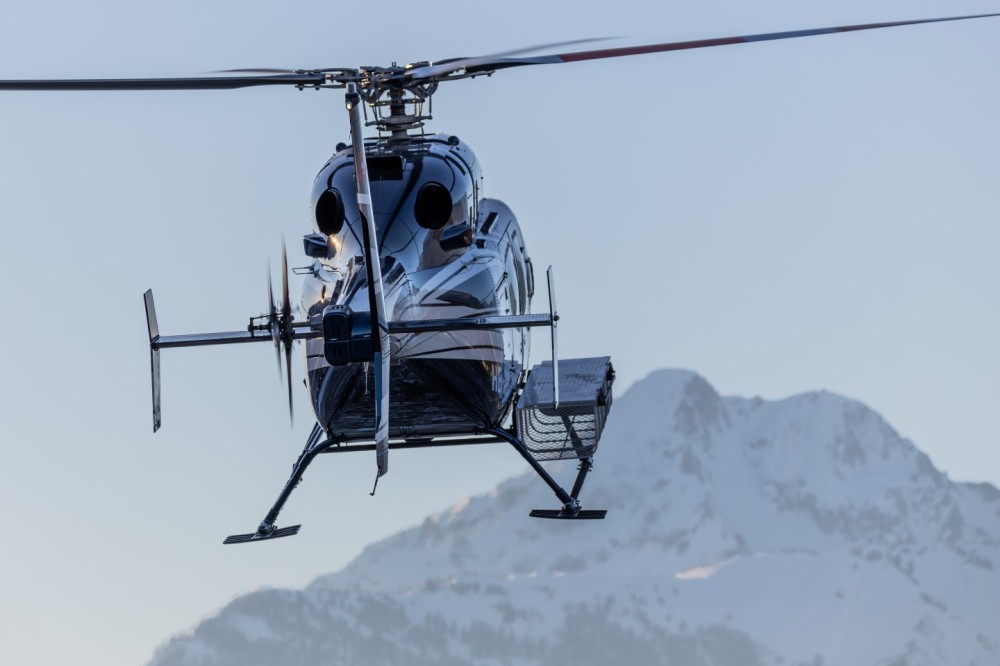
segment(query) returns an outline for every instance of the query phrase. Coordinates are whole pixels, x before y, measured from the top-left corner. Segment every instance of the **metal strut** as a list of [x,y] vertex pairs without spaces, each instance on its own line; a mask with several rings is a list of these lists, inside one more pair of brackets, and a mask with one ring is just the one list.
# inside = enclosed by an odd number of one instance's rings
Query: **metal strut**
[[585,478],[593,466],[593,461],[591,456],[586,458],[580,459],[580,465],[578,469],[578,473],[572,489],[570,493],[571,498],[575,500],[577,499],[582,488]]
[[[395,443],[397,449],[484,444],[506,442],[513,446],[553,491],[563,504],[562,510],[534,510],[529,514],[534,517],[574,519],[605,518],[606,510],[581,510],[578,498],[585,479],[592,467],[592,457],[581,458],[579,470],[571,492],[567,492],[539,463],[531,454],[522,440],[510,431],[499,428],[490,428],[478,432],[476,436],[463,437],[431,438]],[[276,500],[254,533],[231,535],[224,540],[224,544],[247,543],[295,535],[299,532],[301,524],[278,529],[275,524],[279,514],[293,491],[301,481],[306,469],[318,455],[326,453],[364,451],[370,451],[376,449],[376,444],[353,444],[327,438],[318,422],[313,427],[304,447],[294,465],[290,476]]]
[[533,469],[553,491],[565,507],[575,505],[578,510],[579,503],[557,483],[531,454],[521,439],[507,431],[499,428],[494,428],[484,431],[490,434],[494,435],[503,439],[512,445],[530,465]]
[[301,524],[278,529],[275,524],[278,515],[294,489],[301,480],[305,470],[317,455],[334,444],[323,436],[323,431],[319,423],[315,424],[302,452],[293,467],[292,473],[272,507],[254,533],[231,535],[224,540],[223,544],[245,543],[294,535],[300,530]]
[[552,510],[535,509],[530,512],[530,517],[569,519],[604,519],[607,510],[582,510],[578,498],[586,477],[592,466],[592,459],[588,457],[580,460],[581,465],[571,493],[567,493],[540,464],[534,457],[520,438],[508,431],[498,428],[493,428],[483,431],[509,442],[516,449],[532,468],[553,491],[563,504],[562,509]]

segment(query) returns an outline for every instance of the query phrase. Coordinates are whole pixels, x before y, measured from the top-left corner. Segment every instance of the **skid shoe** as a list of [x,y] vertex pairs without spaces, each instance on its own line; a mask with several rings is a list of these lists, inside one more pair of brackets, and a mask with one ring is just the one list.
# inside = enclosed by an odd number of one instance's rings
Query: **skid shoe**
[[290,536],[297,534],[301,528],[301,524],[280,528],[276,528],[272,526],[261,525],[257,532],[245,534],[230,535],[224,540],[224,544],[246,543]]
[[529,514],[530,517],[540,518],[577,520],[582,519],[605,519],[608,510],[582,510],[578,505],[574,508],[565,506],[561,509],[554,510],[548,509],[534,509]]

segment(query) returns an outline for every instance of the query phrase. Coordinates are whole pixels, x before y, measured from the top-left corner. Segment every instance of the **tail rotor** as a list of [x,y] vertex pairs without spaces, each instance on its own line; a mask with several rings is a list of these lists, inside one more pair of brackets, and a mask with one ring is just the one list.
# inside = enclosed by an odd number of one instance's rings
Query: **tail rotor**
[[282,261],[282,297],[281,320],[281,339],[284,347],[290,423],[294,424],[294,415],[292,385],[292,346],[294,333],[292,311],[289,292],[289,285],[287,253],[284,239],[282,239],[281,249]]
[[[275,303],[271,276],[270,264],[268,268],[268,312],[265,316],[267,321],[266,325],[274,344],[279,377],[284,375],[287,383],[288,403],[290,422],[294,425],[294,414],[292,385],[292,347],[294,339],[294,324],[290,296],[287,253],[284,241],[282,239],[281,250],[281,305]],[[285,371],[282,373],[282,350],[284,354]]]
[[266,316],[267,326],[274,344],[275,350],[276,365],[278,373],[279,381],[282,375],[281,358],[281,343],[280,330],[277,313],[277,309],[274,301],[272,284],[271,267],[269,261],[267,275],[268,299],[268,311]]

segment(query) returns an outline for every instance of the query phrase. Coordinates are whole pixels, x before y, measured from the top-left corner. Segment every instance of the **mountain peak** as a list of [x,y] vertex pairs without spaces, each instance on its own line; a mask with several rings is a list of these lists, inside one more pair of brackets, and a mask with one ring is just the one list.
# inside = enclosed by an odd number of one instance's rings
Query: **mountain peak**
[[627,440],[644,437],[649,434],[676,431],[686,435],[705,435],[727,421],[726,411],[721,398],[714,388],[699,374],[686,370],[659,370],[650,374],[630,387],[616,403],[609,418],[609,426],[613,423],[615,428],[626,431],[620,435]]

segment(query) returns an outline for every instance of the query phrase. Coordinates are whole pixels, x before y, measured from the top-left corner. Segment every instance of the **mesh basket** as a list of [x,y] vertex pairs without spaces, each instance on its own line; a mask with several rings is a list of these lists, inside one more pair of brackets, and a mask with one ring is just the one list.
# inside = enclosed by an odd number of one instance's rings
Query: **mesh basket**
[[612,401],[612,388],[614,373],[609,357],[559,360],[559,406],[555,406],[554,402],[551,361],[539,364],[532,369],[515,414],[518,434],[537,461],[590,457],[596,450]]

